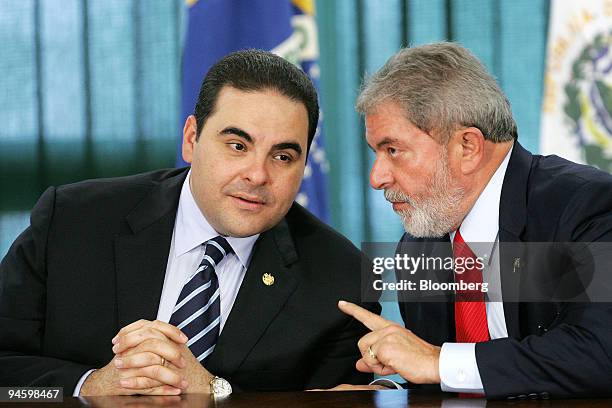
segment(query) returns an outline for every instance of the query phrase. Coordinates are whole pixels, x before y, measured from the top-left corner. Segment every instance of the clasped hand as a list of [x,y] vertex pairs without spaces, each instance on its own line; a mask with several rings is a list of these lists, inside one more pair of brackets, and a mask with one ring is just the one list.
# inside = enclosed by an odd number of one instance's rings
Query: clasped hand
[[132,395],[136,394],[157,395],[177,395],[183,393],[210,393],[209,383],[213,376],[204,368],[187,347],[187,337],[175,326],[159,321],[139,320],[121,329],[112,341],[115,357],[104,367],[92,373],[82,385],[80,396],[97,395]]

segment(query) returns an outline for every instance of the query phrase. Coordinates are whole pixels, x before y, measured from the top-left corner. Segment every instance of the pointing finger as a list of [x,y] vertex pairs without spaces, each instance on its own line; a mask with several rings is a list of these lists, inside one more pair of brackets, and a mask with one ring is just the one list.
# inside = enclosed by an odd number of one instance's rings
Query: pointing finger
[[343,312],[353,317],[358,320],[365,325],[368,329],[373,330],[378,330],[388,326],[393,323],[359,306],[352,303],[340,300],[338,304],[339,309]]

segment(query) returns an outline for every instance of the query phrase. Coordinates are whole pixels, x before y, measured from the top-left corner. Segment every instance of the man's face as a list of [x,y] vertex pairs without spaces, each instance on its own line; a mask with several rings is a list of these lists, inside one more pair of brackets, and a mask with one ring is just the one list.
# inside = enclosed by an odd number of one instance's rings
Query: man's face
[[454,181],[452,169],[449,165],[447,147],[440,144],[429,135],[416,127],[405,117],[400,105],[394,102],[383,102],[366,115],[366,137],[368,144],[376,154],[376,159],[370,173],[370,185],[376,189],[384,189],[386,199],[392,203],[394,211],[400,215],[406,231],[416,237],[440,237],[451,231],[458,225],[462,218],[461,214],[457,211],[465,195],[462,187]]
[[197,142],[195,117],[190,116],[185,125],[183,143],[183,159],[191,164],[191,190],[200,209],[208,221],[219,234],[237,237],[246,237],[268,230],[277,224],[287,213],[297,193],[304,173],[308,131],[308,118],[305,106],[273,90],[246,92],[227,86],[220,91],[213,113],[208,117]]

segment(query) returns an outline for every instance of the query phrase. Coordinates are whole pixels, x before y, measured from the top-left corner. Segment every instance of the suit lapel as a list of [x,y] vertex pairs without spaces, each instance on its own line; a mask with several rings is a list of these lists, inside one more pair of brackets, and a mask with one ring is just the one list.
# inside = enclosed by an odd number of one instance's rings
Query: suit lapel
[[508,335],[515,338],[520,338],[519,303],[518,304],[520,283],[524,256],[524,245],[520,245],[522,235],[525,229],[527,214],[527,187],[533,156],[517,142],[515,142],[504,179],[501,195],[499,217],[500,269],[503,299],[513,300],[515,301],[504,301],[504,311]]
[[[439,327],[435,329],[434,324],[426,324],[426,332],[434,344],[440,345],[446,341],[454,341],[455,337],[455,319],[454,304],[455,298],[453,293],[448,292],[437,302],[427,302],[422,304],[425,314],[430,322],[438,322]],[[439,239],[430,239],[427,244],[428,248],[425,253],[430,253],[430,256],[440,259],[452,258],[453,254],[449,234]],[[454,282],[453,272],[445,269],[440,269],[435,271],[438,282],[443,283],[447,283]]]
[[[428,342],[438,346],[447,341],[453,341],[455,337],[454,328],[454,294],[436,295],[435,301],[431,297],[420,302],[415,301],[414,297],[400,304],[400,311],[406,327]],[[441,238],[425,239],[416,239],[405,233],[396,252],[417,257],[423,254],[429,257],[444,259],[453,255],[448,234]],[[442,283],[453,282],[452,272],[443,269],[428,272],[423,278],[432,279],[437,282]],[[397,298],[401,302],[404,297],[400,291]]]
[[132,231],[132,234],[117,237],[115,241],[115,250],[117,285],[118,324],[120,328],[139,319],[155,320],[157,313],[162,290],[181,187],[188,171],[183,171],[154,185],[143,201],[125,218]]
[[[294,268],[289,268],[297,259],[297,255],[285,220],[271,230],[261,235],[254,248],[253,256],[230,314],[207,366],[210,371],[229,376],[237,370],[295,290],[299,282],[299,275]],[[264,284],[262,277],[266,272],[274,277],[274,283],[270,285]]]
[[500,230],[499,240],[500,260],[500,272],[502,288],[502,297],[503,301],[505,322],[509,337],[517,338],[521,338],[519,312],[519,294],[523,263],[525,258],[523,253],[524,245],[521,244],[519,238],[505,230]]

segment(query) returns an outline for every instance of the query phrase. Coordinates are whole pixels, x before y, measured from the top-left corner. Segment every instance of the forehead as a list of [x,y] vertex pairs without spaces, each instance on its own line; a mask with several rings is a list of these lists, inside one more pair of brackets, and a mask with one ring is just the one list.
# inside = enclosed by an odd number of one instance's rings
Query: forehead
[[305,105],[288,97],[273,89],[265,89],[254,91],[244,91],[228,86],[224,86],[219,93],[213,113],[207,122],[216,127],[214,131],[220,131],[222,126],[234,126],[239,127],[254,137],[270,135],[287,138],[288,137],[295,138],[306,143],[308,132],[308,117]]
[[419,129],[406,118],[403,111],[397,102],[387,101],[381,103],[368,111],[365,116],[366,136],[368,143],[374,146],[382,139],[389,139],[402,140],[408,142],[414,137],[427,134]]

